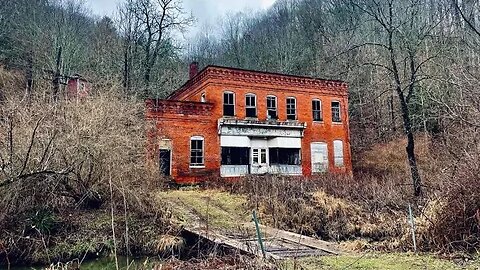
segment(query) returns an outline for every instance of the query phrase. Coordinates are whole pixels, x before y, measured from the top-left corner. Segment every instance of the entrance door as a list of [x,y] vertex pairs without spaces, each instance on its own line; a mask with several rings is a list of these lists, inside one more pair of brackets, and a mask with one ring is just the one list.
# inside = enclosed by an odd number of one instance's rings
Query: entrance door
[[166,176],[170,176],[171,174],[171,150],[161,149],[160,148],[159,161],[160,169],[160,173]]
[[254,174],[264,174],[268,172],[268,166],[269,168],[268,161],[267,148],[252,148],[251,151],[251,173]]

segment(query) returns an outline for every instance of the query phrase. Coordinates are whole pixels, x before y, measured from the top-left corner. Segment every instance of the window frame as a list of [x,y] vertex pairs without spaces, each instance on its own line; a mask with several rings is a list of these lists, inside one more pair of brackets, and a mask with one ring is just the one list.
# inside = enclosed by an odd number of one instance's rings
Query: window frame
[[[322,101],[320,99],[316,98],[314,99],[312,99],[312,118],[314,122],[323,122],[323,118]],[[317,109],[315,109],[314,104],[316,102],[318,102],[319,106],[319,108]],[[315,114],[317,111],[319,118],[317,119],[315,118]]]
[[[278,98],[274,95],[267,95],[266,100],[267,115],[267,119],[274,119],[274,120],[278,119]],[[269,107],[269,99],[271,99],[273,98],[275,105],[275,107]],[[270,116],[270,111],[274,111],[275,113],[275,117]],[[275,109],[272,109],[273,108]]]
[[[297,112],[297,99],[294,97],[287,97],[286,100],[286,119],[289,120],[294,121],[298,119]],[[294,114],[289,114],[289,100],[293,100],[294,101],[293,106],[294,104]],[[290,119],[289,116],[290,116],[293,115],[294,117],[294,119]],[[291,108],[290,109],[291,111]]]
[[[189,166],[191,168],[205,168],[205,140],[203,136],[194,136],[190,137],[190,154],[189,159],[190,157]],[[192,154],[194,150],[198,153],[199,151],[201,154],[201,163],[192,163],[192,159],[193,155]],[[198,149],[193,149],[192,145],[193,141],[201,141],[202,143],[202,147],[200,152]]]
[[[235,107],[236,97],[235,92],[231,91],[224,91],[223,94],[222,98],[223,110],[222,115],[223,113],[223,117],[235,117],[236,113],[236,105]],[[225,112],[225,105],[228,105],[233,106],[233,115],[226,115]],[[231,94],[233,98],[232,99],[232,104],[226,104],[225,101],[225,94]]]
[[[258,101],[257,103],[257,98],[256,94],[251,93],[247,93],[245,96],[245,117],[248,118],[258,118],[258,112],[257,107]],[[254,116],[248,116],[248,109],[254,109],[255,111]],[[248,106],[249,98],[252,98],[253,96],[254,103],[253,107],[251,104],[249,105]]]
[[[341,107],[341,102],[337,100],[332,100],[331,103],[331,117],[332,123],[342,123],[342,114],[341,110],[342,106]],[[337,103],[338,105],[338,122],[334,116],[334,103]]]
[[[333,142],[333,155],[334,159],[333,162],[335,167],[337,168],[341,168],[345,167],[344,149],[344,144],[343,140],[339,139],[335,139]],[[340,157],[337,152],[336,149],[336,143],[339,142],[341,143],[341,163],[337,163],[337,159],[339,159]]]

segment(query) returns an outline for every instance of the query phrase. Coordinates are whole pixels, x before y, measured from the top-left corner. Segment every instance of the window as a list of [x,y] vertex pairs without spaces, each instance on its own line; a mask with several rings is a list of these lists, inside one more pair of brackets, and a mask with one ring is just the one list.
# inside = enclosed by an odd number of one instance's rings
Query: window
[[247,94],[246,97],[246,117],[253,117],[251,118],[257,117],[256,98],[257,97],[253,94]]
[[249,154],[250,148],[238,147],[223,147],[221,148],[222,152],[221,163],[223,165],[249,165]]
[[261,148],[255,148],[253,149],[252,150],[252,164],[266,164],[267,162],[267,149]]
[[270,164],[292,165],[299,165],[301,164],[300,155],[300,149],[292,148],[269,148],[269,156]]
[[224,92],[223,99],[223,115],[226,116],[234,116],[235,114],[235,97],[234,93],[230,92]]
[[204,102],[202,103],[206,102],[206,95],[207,94],[203,93],[201,95],[201,102]]
[[190,152],[191,150],[190,157],[190,167],[203,167],[204,165],[204,141],[203,137],[197,136],[195,136],[191,138],[190,143]]
[[277,98],[274,96],[267,96],[267,118],[270,119],[278,119],[277,110]]
[[287,119],[290,120],[296,120],[296,99],[292,97],[288,97],[286,101],[287,111]]
[[331,105],[332,113],[332,121],[335,122],[341,122],[340,102],[336,101],[332,101]]
[[343,147],[343,141],[339,140],[335,140],[334,143],[334,163],[336,167],[342,167],[344,166]]
[[322,113],[321,105],[321,101],[317,99],[313,99],[315,100],[312,100],[312,105],[313,121],[321,121],[323,120]]
[[323,142],[314,142],[312,143],[311,144],[311,155],[312,169],[312,173],[315,173],[326,172],[328,168],[328,150],[327,143]]

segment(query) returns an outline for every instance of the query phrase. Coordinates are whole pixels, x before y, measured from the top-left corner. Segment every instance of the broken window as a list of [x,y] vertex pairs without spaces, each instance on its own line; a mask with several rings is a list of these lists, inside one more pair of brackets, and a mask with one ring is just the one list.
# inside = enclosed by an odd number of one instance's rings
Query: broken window
[[195,136],[191,138],[190,145],[190,152],[191,150],[190,159],[190,167],[203,167],[204,165],[204,141],[203,137],[197,136]]
[[296,120],[296,99],[292,97],[288,97],[286,101],[287,117],[288,120]]
[[268,119],[278,119],[277,110],[277,98],[274,96],[267,96],[267,115]]
[[223,115],[226,116],[234,116],[235,114],[235,98],[234,93],[230,92],[224,92],[223,99]]
[[341,122],[340,102],[336,101],[332,101],[331,105],[332,115],[332,121],[335,122]]
[[299,165],[301,164],[300,155],[300,149],[292,148],[269,148],[269,156],[270,164],[291,165]]
[[235,147],[222,147],[222,151],[221,162],[222,165],[248,165],[249,163],[249,148]]
[[321,106],[321,101],[317,99],[313,99],[315,100],[312,100],[312,105],[313,121],[321,121],[323,120]]
[[335,140],[334,143],[334,163],[336,167],[342,167],[344,166],[344,162],[343,145],[343,141],[339,140]]
[[323,142],[313,142],[315,143],[311,143],[311,152],[312,172],[315,173],[322,172],[326,172],[328,168],[328,150],[327,143]]
[[257,97],[253,94],[247,94],[246,97],[246,117],[250,117],[254,118],[257,117],[256,98]]

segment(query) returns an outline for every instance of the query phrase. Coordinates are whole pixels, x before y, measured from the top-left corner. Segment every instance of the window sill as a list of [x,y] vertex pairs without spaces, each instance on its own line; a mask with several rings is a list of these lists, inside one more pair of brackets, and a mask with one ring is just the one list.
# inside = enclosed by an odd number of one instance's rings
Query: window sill
[[324,124],[324,121],[322,120],[313,120],[313,123],[318,124]]
[[335,125],[343,125],[343,122],[333,122],[332,120],[332,124]]
[[189,168],[194,169],[200,169],[205,168],[205,165],[201,165],[203,166],[189,166]]

